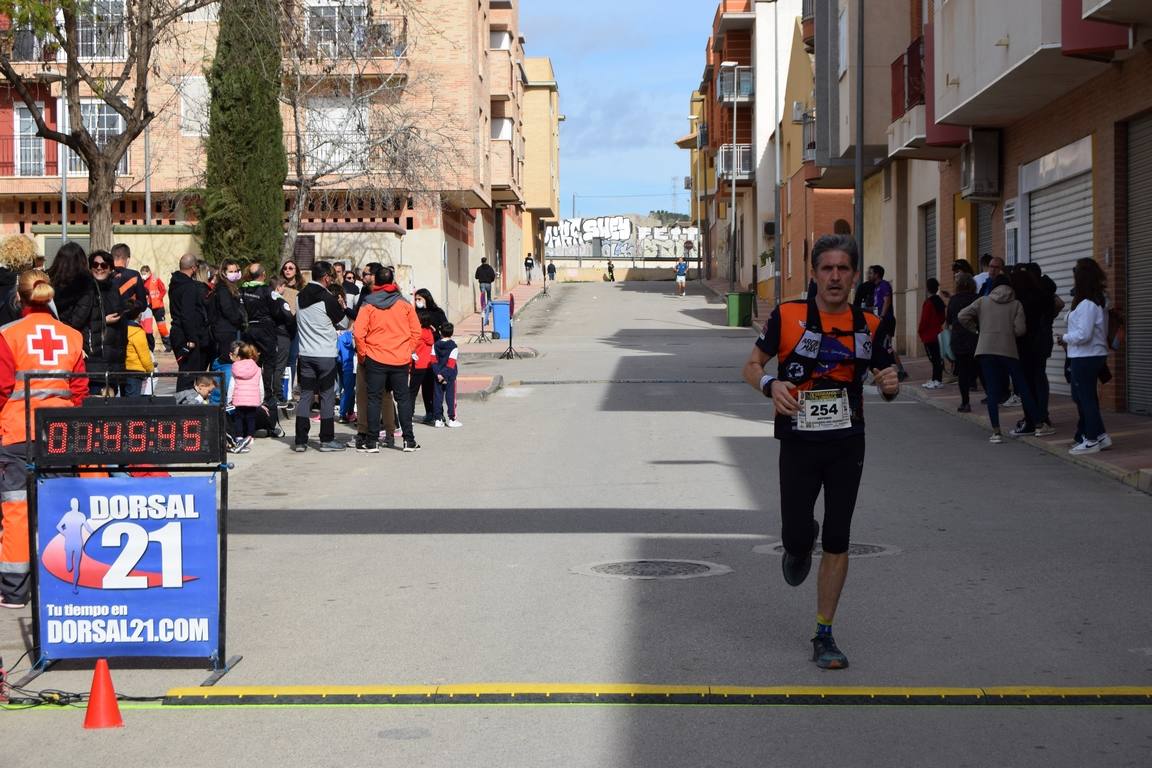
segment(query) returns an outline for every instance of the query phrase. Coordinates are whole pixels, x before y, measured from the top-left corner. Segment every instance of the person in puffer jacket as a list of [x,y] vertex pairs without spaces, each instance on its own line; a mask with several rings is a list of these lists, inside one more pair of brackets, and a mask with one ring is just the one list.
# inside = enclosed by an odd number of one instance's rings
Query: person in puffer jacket
[[394,279],[394,270],[388,266],[378,266],[375,270],[371,292],[365,299],[356,315],[353,330],[359,361],[365,372],[367,391],[367,420],[364,427],[358,427],[357,451],[378,454],[378,435],[375,430],[379,421],[383,396],[386,389],[392,392],[397,408],[404,441],[404,452],[413,452],[421,449],[415,439],[412,426],[413,404],[409,396],[409,369],[421,336],[420,324],[415,309],[402,297]]
[[243,341],[236,341],[232,343],[229,355],[232,362],[232,375],[229,381],[227,395],[227,403],[232,412],[235,445],[232,450],[237,453],[245,453],[249,451],[256,428],[256,416],[263,402],[265,394],[260,367],[258,363],[259,353],[254,345]]
[[[456,405],[456,382],[458,370],[458,347],[453,339],[454,327],[452,323],[446,323],[440,327],[441,338],[434,345],[435,360],[432,364],[432,372],[436,379],[436,388],[434,404],[435,427],[461,427],[462,423],[457,420]],[[444,411],[447,407],[447,421],[444,420]]]

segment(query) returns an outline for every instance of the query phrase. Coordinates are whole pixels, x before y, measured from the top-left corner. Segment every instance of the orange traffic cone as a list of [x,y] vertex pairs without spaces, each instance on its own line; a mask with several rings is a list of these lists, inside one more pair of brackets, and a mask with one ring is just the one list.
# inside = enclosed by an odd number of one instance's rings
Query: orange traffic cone
[[84,729],[93,729],[123,727],[123,722],[119,709],[108,665],[106,659],[98,659],[95,668],[84,724]]

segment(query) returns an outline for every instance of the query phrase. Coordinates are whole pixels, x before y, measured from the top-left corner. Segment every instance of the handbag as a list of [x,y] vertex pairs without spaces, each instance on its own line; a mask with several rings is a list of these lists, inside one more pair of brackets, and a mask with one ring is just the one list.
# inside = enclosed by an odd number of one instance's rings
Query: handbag
[[952,334],[950,330],[946,328],[939,332],[938,341],[942,358],[949,361],[955,361],[955,357],[951,348],[951,340]]

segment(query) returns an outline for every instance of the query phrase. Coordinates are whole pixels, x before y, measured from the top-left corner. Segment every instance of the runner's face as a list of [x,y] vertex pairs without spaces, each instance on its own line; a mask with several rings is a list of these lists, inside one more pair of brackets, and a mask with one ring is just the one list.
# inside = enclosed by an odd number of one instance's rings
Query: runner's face
[[836,250],[830,250],[821,254],[818,263],[812,270],[817,286],[817,296],[825,305],[838,306],[847,303],[849,293],[856,280],[856,273],[852,268],[849,254]]

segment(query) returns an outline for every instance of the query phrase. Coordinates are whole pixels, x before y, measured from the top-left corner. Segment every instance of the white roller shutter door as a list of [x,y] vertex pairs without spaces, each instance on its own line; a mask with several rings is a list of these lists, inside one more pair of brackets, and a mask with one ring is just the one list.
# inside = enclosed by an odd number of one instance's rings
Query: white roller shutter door
[[1129,124],[1128,163],[1127,298],[1123,307],[1126,317],[1126,358],[1128,411],[1152,416],[1152,302],[1148,301],[1152,293],[1152,117],[1147,117]]
[[[1056,282],[1058,295],[1071,307],[1072,271],[1077,258],[1093,256],[1093,219],[1091,174],[1087,173],[1031,193],[1029,200],[1029,238],[1030,260],[1039,264],[1045,274]],[[1048,378],[1053,392],[1069,394],[1070,390],[1063,373],[1065,355],[1061,347],[1056,346],[1047,366]],[[1067,306],[1054,323],[1054,333],[1061,334],[1066,330]]]

